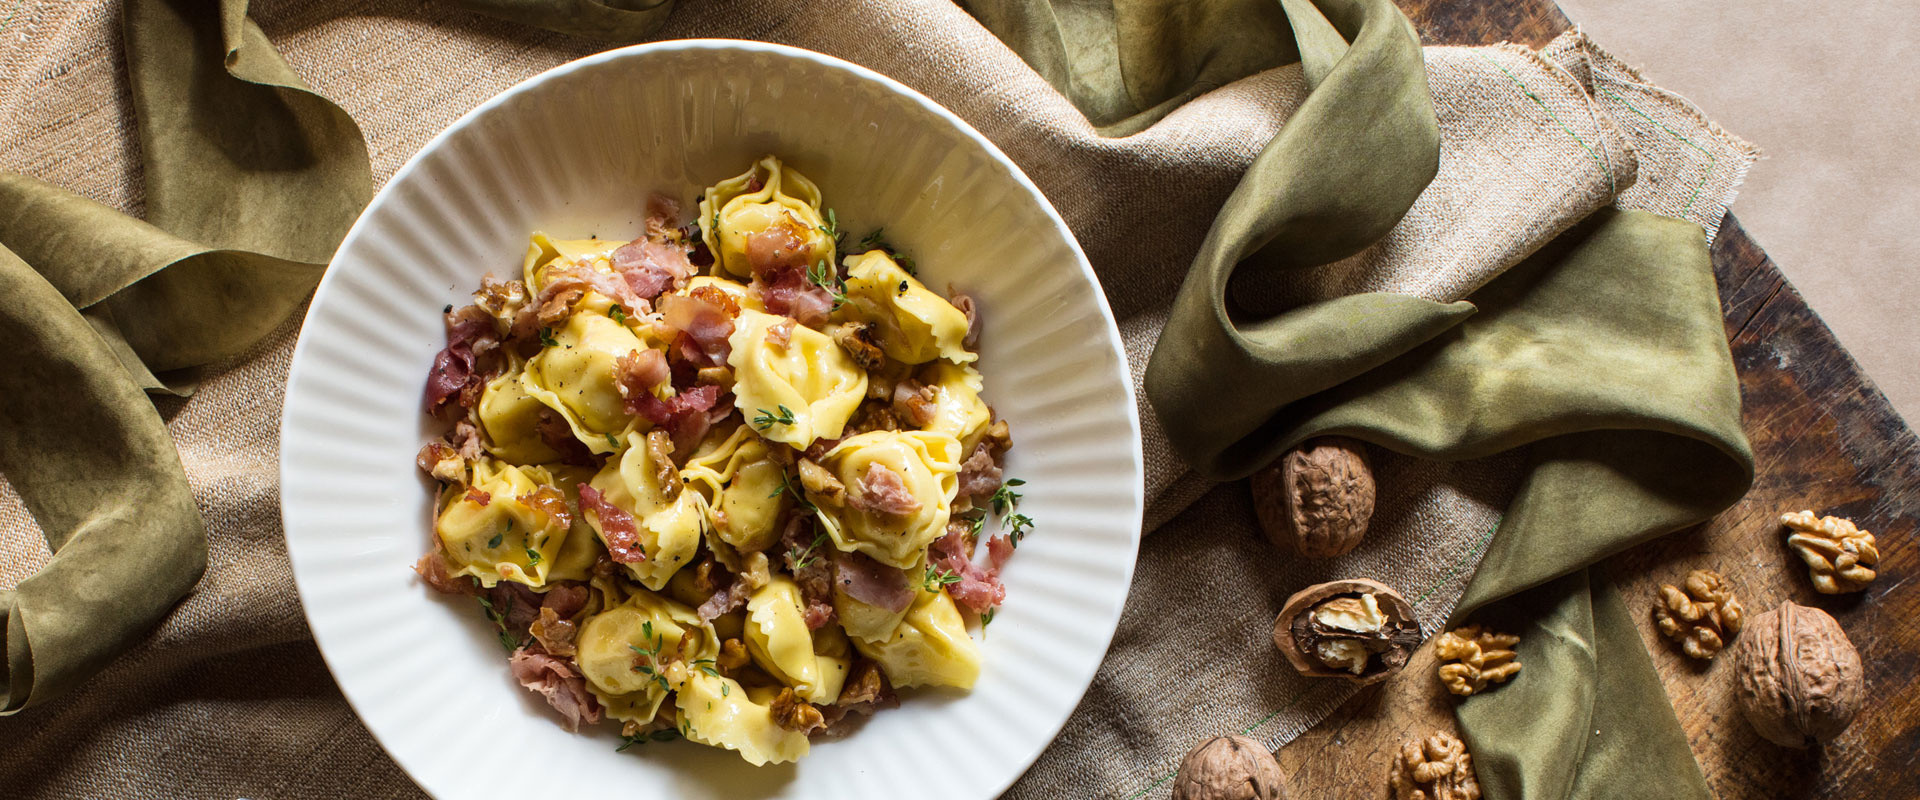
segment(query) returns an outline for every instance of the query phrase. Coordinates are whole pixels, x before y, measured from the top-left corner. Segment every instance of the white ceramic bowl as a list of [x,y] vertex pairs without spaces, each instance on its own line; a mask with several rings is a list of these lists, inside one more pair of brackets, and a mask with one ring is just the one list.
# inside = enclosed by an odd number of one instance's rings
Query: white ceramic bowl
[[[523,82],[465,115],[426,146],[377,195],[343,242],[312,303],[291,367],[282,430],[283,513],[289,553],[311,629],[339,685],[373,735],[418,783],[437,798],[633,796],[637,797],[990,798],[1011,784],[1054,736],[1085,691],[1112,636],[1128,589],[1144,504],[1138,421],[1118,331],[1093,273],[1063,222],[1031,182],[996,147],[951,113],[897,82],[844,61],[789,47],[733,41],[680,41],[624,48],[576,61]],[[483,274],[513,275],[534,228],[565,237],[638,235],[646,195],[663,190],[690,204],[704,185],[740,172],[764,153],[776,153],[819,184],[842,224],[857,236],[881,224],[935,288],[951,284],[978,298],[984,325],[981,352],[989,402],[1012,424],[1016,442],[1007,474],[1027,480],[1022,508],[1037,524],[1004,573],[1009,599],[982,642],[984,673],[971,693],[914,691],[845,740],[819,743],[802,763],[754,768],[725,751],[682,743],[652,744],[617,754],[613,725],[570,735],[539,698],[515,685],[490,626],[470,599],[435,596],[408,569],[429,544],[431,491],[414,466],[415,451],[438,430],[418,410],[431,357],[444,345],[440,309],[464,302]]]

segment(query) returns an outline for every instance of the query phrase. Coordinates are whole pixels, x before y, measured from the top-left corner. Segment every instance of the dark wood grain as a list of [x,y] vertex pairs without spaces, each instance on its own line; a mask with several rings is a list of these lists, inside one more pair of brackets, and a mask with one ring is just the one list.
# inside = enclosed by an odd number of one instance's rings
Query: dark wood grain
[[[1704,525],[1670,535],[1621,554],[1603,565],[1638,612],[1641,633],[1712,791],[1720,800],[1920,797],[1920,594],[1913,587],[1920,554],[1913,546],[1920,519],[1920,442],[1746,231],[1729,214],[1711,250],[1729,341],[1743,393],[1743,424],[1759,462],[1756,484],[1740,503]],[[1781,747],[1757,737],[1733,705],[1731,671],[1728,663],[1694,664],[1655,633],[1649,612],[1659,584],[1678,583],[1688,570],[1705,567],[1720,571],[1734,582],[1751,615],[1788,600],[1833,613],[1860,651],[1867,673],[1871,704],[1839,740],[1806,752]],[[1452,702],[1436,680],[1395,680],[1367,689],[1278,753],[1297,798],[1385,797],[1387,768],[1397,743],[1432,730],[1453,731]],[[1540,46],[1571,25],[1550,0],[1398,0],[1428,44],[1476,45],[1510,41]],[[1878,537],[1881,577],[1864,593],[1834,598],[1816,594],[1799,560],[1787,549],[1779,514],[1801,509],[1847,517]],[[1428,647],[1407,667],[1410,675],[1431,674],[1435,665]]]

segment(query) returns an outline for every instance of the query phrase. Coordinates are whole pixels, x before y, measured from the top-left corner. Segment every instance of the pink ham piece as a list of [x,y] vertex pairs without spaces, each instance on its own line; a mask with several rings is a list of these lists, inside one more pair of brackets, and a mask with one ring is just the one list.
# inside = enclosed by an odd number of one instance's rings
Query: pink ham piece
[[648,348],[632,351],[618,358],[615,363],[617,384],[622,395],[629,398],[641,395],[651,395],[656,387],[668,382],[671,378],[671,371],[666,358],[660,351]]
[[708,622],[745,606],[753,591],[752,587],[736,576],[730,584],[710,597],[697,608],[696,613],[703,622]]
[[832,603],[833,569],[827,551],[836,551],[830,540],[819,540],[811,516],[795,515],[789,519],[782,533],[782,545],[785,562],[801,592],[803,604],[803,618],[810,630],[816,630],[834,620],[835,613]]
[[649,301],[668,291],[679,288],[696,271],[689,259],[689,249],[677,235],[674,223],[678,216],[677,202],[662,195],[653,195],[648,199],[645,231],[642,236],[615,250],[610,259],[613,267],[633,294]]
[[902,516],[914,513],[921,508],[921,502],[906,489],[900,474],[877,463],[870,463],[867,471],[856,484],[856,489],[849,493],[849,504],[856,509],[872,513]]
[[[955,602],[979,614],[1004,602],[1005,590],[997,577],[998,568],[986,569],[974,563],[966,551],[966,530],[960,526],[950,526],[947,534],[933,544],[929,551],[929,560],[934,569],[957,576],[959,580],[946,586],[946,591]],[[995,546],[990,542],[990,555]]]
[[568,661],[557,658],[531,646],[526,646],[514,651],[509,660],[513,676],[527,689],[543,696],[564,720],[563,725],[570,731],[577,731],[582,723],[592,724],[600,721],[602,713],[598,702],[588,691],[583,678]]
[[1003,469],[996,459],[994,450],[986,441],[982,441],[961,465],[958,477],[958,495],[962,497],[978,497],[991,495],[1003,484]]
[[675,356],[697,367],[725,366],[731,351],[729,337],[734,331],[734,319],[739,310],[737,303],[723,291],[703,285],[686,295],[668,295],[660,299],[661,325],[673,336]]
[[837,589],[855,600],[896,613],[903,611],[911,604],[914,594],[904,571],[881,563],[861,553],[847,553],[834,548],[832,554],[834,569],[834,581]]
[[478,305],[469,305],[447,312],[443,317],[448,343],[436,356],[427,383],[425,410],[430,415],[445,417],[457,410],[472,407],[477,401],[485,379],[478,367],[480,357],[498,347],[498,339],[492,315]]
[[834,305],[833,292],[814,283],[807,273],[819,264],[822,257],[816,255],[801,233],[788,225],[775,225],[751,235],[746,242],[746,253],[753,275],[751,289],[770,313],[788,316],[809,327],[824,325]]
[[962,342],[963,347],[969,350],[976,350],[980,333],[976,301],[970,296],[955,290],[949,285],[949,295],[951,303],[956,309],[961,311],[967,319],[968,327]]
[[676,452],[691,453],[715,421],[710,414],[719,403],[722,388],[713,384],[688,388],[664,400],[659,399],[648,393],[627,397],[627,408],[652,422],[671,436]]
[[601,492],[585,482],[577,486],[582,513],[591,512],[597,519],[611,559],[620,563],[636,563],[646,560],[646,555],[638,540],[636,524],[632,514],[605,500]]

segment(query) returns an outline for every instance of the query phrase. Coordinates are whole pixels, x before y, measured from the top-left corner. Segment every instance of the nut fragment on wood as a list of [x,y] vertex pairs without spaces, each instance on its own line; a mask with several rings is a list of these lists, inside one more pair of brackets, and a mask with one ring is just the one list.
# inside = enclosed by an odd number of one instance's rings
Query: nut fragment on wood
[[1397,755],[1388,780],[1394,800],[1477,800],[1481,795],[1470,757],[1461,741],[1443,732],[1435,732],[1423,740],[1418,739],[1406,741]]
[[1309,558],[1329,558],[1352,551],[1363,538],[1374,510],[1376,487],[1362,442],[1342,437],[1322,437],[1303,443],[1252,476],[1251,484],[1257,516],[1265,533],[1276,546]]
[[1859,529],[1849,520],[1832,516],[1816,519],[1812,511],[1804,510],[1781,515],[1781,522],[1795,532],[1790,534],[1787,543],[1808,566],[1815,589],[1822,594],[1840,594],[1861,591],[1875,578],[1878,555],[1875,539],[1871,533]]
[[1661,585],[1659,601],[1653,606],[1653,615],[1658,629],[1664,637],[1680,643],[1683,653],[1695,659],[1710,660],[1741,631],[1744,621],[1744,610],[1725,578],[1713,570],[1695,569],[1683,581],[1684,591],[1670,584]]
[[1435,637],[1435,653],[1440,660],[1452,662],[1442,664],[1438,669],[1438,677],[1452,694],[1468,697],[1483,690],[1491,683],[1503,683],[1523,668],[1513,649],[1521,639],[1516,635],[1483,631],[1480,625],[1468,625]]
[[1219,736],[1204,741],[1190,752],[1182,762],[1171,791],[1171,800],[1284,800],[1288,799],[1283,772],[1276,758],[1259,742],[1243,736]]
[[1838,622],[1825,612],[1784,601],[1779,607],[1755,617],[1735,650],[1736,698],[1746,719],[1764,738],[1787,747],[1803,748],[1812,743],[1832,740],[1846,728],[1863,707],[1865,686],[1861,659]]
[[1393,589],[1376,581],[1356,579],[1323,583],[1300,591],[1290,598],[1274,623],[1273,641],[1299,673],[1311,677],[1339,677],[1367,685],[1386,678],[1403,668],[1422,639],[1411,605]]

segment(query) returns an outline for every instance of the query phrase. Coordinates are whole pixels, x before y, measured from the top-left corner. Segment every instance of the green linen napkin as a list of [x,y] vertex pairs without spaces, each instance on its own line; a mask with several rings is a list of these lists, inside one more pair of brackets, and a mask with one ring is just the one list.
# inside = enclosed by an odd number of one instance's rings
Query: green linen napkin
[[[1752,467],[1737,426],[1738,401],[1699,228],[1642,213],[1605,211],[1459,304],[1371,293],[1276,311],[1263,307],[1258,280],[1336,260],[1380,240],[1431,180],[1440,153],[1416,35],[1386,0],[1140,0],[1106,3],[975,0],[968,9],[1078,105],[1103,136],[1134,134],[1208,90],[1269,67],[1299,62],[1312,91],[1222,209],[1189,276],[1148,375],[1147,392],[1182,454],[1211,477],[1241,476],[1292,443],[1320,433],[1346,433],[1416,457],[1462,460],[1522,448],[1531,470],[1459,611],[1481,607],[1526,633],[1527,679],[1465,702],[1459,713],[1491,798],[1603,794],[1628,763],[1680,796],[1702,796],[1699,776],[1631,624],[1611,592],[1584,568],[1605,554],[1712,514],[1743,491]],[[191,586],[205,559],[199,520],[158,416],[137,390],[186,387],[186,368],[238,351],[296,308],[369,191],[365,148],[347,115],[302,87],[245,16],[245,2],[128,1],[123,19],[149,188],[149,226],[24,178],[0,180],[0,242],[19,257],[0,257],[10,304],[0,314],[35,366],[9,377],[0,425],[0,464],[47,532],[55,562],[6,597],[8,712],[58,696],[136,640]],[[666,16],[667,4],[461,2],[504,19],[580,34],[636,39]],[[47,434],[65,424],[90,431],[79,441]],[[89,411],[48,399],[98,398]]]

